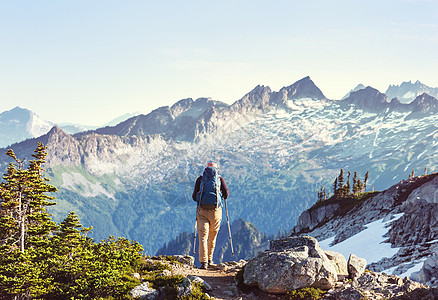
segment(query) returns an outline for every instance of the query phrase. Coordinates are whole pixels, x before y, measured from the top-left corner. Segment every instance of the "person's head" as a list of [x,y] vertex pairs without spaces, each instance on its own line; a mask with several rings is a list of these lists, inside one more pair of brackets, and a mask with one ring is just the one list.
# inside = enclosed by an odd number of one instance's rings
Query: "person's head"
[[218,167],[216,163],[214,162],[208,162],[207,167],[213,167],[217,169],[218,169]]

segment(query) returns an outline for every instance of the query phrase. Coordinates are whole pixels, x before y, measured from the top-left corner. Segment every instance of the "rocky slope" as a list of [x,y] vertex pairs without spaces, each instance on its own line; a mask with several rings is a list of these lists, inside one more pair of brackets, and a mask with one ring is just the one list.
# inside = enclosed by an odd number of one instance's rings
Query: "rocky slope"
[[[358,250],[362,245],[369,245],[363,250],[363,255],[372,258],[367,260],[369,270],[398,275],[409,276],[426,284],[435,285],[438,276],[435,259],[438,247],[438,223],[437,219],[438,199],[438,173],[434,173],[403,180],[384,191],[371,193],[359,199],[332,199],[318,203],[301,214],[297,224],[293,230],[294,234],[306,233],[322,241],[327,241],[322,243],[340,251],[351,249],[351,243],[360,243],[360,245],[356,245]],[[376,229],[365,234],[360,234],[372,226],[370,225],[382,222],[381,230]],[[385,252],[384,244],[388,245]]]

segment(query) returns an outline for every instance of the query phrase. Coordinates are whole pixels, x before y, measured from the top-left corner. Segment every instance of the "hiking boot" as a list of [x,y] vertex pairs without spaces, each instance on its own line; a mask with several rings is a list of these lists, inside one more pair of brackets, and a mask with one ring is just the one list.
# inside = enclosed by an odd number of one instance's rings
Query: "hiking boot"
[[208,263],[206,262],[202,262],[204,263],[201,263],[200,269],[207,269],[208,267]]
[[210,267],[216,267],[217,265],[213,263],[215,262],[211,261],[213,260],[209,260],[208,265]]

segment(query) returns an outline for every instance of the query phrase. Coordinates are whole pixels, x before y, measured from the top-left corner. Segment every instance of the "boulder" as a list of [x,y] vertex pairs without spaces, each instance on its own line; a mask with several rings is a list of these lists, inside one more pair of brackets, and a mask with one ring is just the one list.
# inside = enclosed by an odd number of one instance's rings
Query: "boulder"
[[259,254],[256,258],[249,260],[245,267],[243,276],[245,285],[256,285],[262,290],[269,293],[279,294],[283,294],[293,289],[297,289],[305,287],[312,287],[324,289],[328,289],[333,288],[337,280],[337,274],[334,266],[320,247],[316,239],[309,236],[303,236],[299,237],[291,237],[273,242],[271,245],[271,251],[266,251]]
[[438,282],[438,257],[435,255],[433,255],[429,257],[424,262],[422,268],[417,272],[412,273],[410,277],[411,279],[419,282],[428,284],[430,286],[436,286]]
[[207,291],[211,291],[212,289],[211,285],[201,278],[197,276],[191,275],[187,276],[187,278],[193,283],[199,283],[203,289],[205,289]]
[[182,263],[190,266],[194,266],[195,258],[193,256],[187,255],[175,255],[173,256],[177,259],[176,260]]
[[157,299],[159,295],[159,291],[149,287],[149,282],[145,282],[131,290],[129,294],[132,298],[137,299],[135,298],[150,300]]
[[327,256],[329,260],[333,263],[334,266],[338,276],[338,280],[342,280],[341,281],[347,277],[348,277],[349,273],[348,274],[347,262],[346,258],[341,254],[337,252],[325,250],[324,252]]
[[367,264],[366,260],[357,256],[353,254],[350,254],[350,256],[347,265],[349,277],[354,280],[360,277],[364,272]]

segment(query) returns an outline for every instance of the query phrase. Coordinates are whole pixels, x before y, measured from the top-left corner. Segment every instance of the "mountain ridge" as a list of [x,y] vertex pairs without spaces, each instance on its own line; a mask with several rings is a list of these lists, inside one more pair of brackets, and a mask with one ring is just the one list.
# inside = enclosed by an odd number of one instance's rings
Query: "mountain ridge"
[[[435,124],[438,120],[437,114],[433,113],[409,119],[411,112],[404,103],[399,109],[385,109],[381,111],[368,111],[338,100],[318,99],[319,89],[311,89],[311,94],[303,83],[312,84],[309,77],[291,89],[291,96],[285,88],[280,97],[267,86],[258,86],[231,105],[219,104],[204,97],[197,103],[192,99],[184,99],[149,116],[158,125],[162,114],[169,123],[151,128],[165,133],[148,132],[144,135],[114,135],[92,132],[70,135],[56,129],[49,135],[12,145],[19,158],[30,157],[37,141],[42,140],[49,149],[46,166],[53,184],[59,188],[59,204],[52,212],[56,218],[71,210],[81,214],[85,226],[94,225],[93,237],[98,239],[110,235],[119,234],[142,243],[148,253],[152,253],[176,235],[192,227],[192,212],[195,208],[191,199],[194,181],[202,172],[204,164],[210,160],[217,161],[231,191],[229,204],[231,222],[238,218],[246,219],[268,235],[293,227],[301,212],[313,204],[320,184],[326,185],[340,168],[355,169],[362,175],[370,171],[370,185],[375,185],[376,189],[391,185],[413,169],[420,170],[427,166],[431,172],[437,169],[438,144],[434,141],[438,134]],[[5,169],[10,162],[7,157],[0,157],[0,166]],[[182,138],[170,129],[174,127],[182,131]]]

